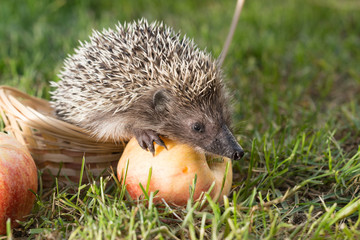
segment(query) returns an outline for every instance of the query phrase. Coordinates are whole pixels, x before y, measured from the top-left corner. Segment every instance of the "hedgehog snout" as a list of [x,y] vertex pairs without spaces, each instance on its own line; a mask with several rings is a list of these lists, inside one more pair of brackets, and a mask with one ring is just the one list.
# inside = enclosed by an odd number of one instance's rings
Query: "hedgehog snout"
[[228,125],[223,125],[217,134],[211,142],[211,143],[204,147],[204,151],[205,150],[211,153],[230,158],[234,160],[239,160],[244,156],[244,152],[242,148],[237,141],[232,133],[227,126]]
[[242,148],[237,148],[233,153],[231,159],[235,160],[239,160],[244,156],[244,152]]

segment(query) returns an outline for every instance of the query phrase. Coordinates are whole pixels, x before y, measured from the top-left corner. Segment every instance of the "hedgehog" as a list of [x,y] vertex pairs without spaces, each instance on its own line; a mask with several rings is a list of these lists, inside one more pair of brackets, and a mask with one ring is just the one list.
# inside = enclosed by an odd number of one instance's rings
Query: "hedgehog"
[[199,48],[193,40],[160,22],[153,22],[149,24],[144,18],[130,23],[117,24],[115,29],[105,29],[101,32],[94,30],[89,41],[80,42],[80,46],[76,49],[74,54],[68,55],[58,76],[61,80],[50,83],[54,89],[51,93],[51,103],[58,118],[81,127],[99,140],[119,142],[135,137],[142,148],[154,153],[154,143],[166,147],[161,137],[166,137],[193,146],[196,150],[209,154],[219,155],[237,160],[245,154],[230,129],[231,117],[229,106],[229,94],[225,87],[221,68],[216,60],[207,52]]

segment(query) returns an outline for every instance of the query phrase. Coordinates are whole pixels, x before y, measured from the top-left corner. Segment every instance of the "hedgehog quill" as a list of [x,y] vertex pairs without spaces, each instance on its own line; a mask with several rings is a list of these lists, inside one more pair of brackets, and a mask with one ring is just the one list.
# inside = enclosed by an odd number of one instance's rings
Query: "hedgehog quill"
[[228,96],[224,85],[222,71],[210,54],[198,48],[196,44],[190,39],[162,23],[154,22],[149,24],[146,20],[142,19],[131,23],[117,24],[115,30],[94,31],[89,41],[82,42],[73,55],[68,56],[59,75],[60,81],[50,83],[55,89],[52,93],[51,103],[58,117],[63,120],[79,126],[87,130],[94,136],[100,140],[109,140],[116,141],[125,140],[135,137],[141,147],[154,153],[154,142],[166,147],[159,136],[164,136],[191,145],[200,151],[228,157],[238,161],[243,155],[243,150],[229,129],[231,116],[229,111]]

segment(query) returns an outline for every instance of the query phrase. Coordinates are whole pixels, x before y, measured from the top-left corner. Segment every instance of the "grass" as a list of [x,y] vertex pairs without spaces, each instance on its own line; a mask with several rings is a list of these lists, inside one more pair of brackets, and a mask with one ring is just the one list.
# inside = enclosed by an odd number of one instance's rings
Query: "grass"
[[[360,239],[360,114],[360,41],[358,31],[360,27],[360,6],[357,1],[316,0],[266,1],[255,0],[246,2],[224,68],[228,85],[234,96],[234,127],[240,142],[247,152],[243,160],[234,163],[234,186],[231,194],[224,202],[224,206],[220,206],[206,195],[204,200],[208,206],[204,208],[190,200],[185,208],[174,208],[152,205],[153,194],[147,192],[149,199],[145,202],[137,202],[130,199],[113,176],[87,185],[41,189],[31,217],[12,233],[13,237],[91,239],[287,239]],[[235,1],[166,1],[162,0],[148,1],[37,1],[29,0],[21,3],[14,1],[4,1],[0,9],[0,83],[13,86],[38,97],[49,98],[49,81],[54,80],[67,54],[72,53],[78,42],[87,38],[93,28],[112,27],[118,21],[128,21],[142,17],[161,20],[193,38],[201,48],[207,48],[215,56],[219,56],[232,17]]]

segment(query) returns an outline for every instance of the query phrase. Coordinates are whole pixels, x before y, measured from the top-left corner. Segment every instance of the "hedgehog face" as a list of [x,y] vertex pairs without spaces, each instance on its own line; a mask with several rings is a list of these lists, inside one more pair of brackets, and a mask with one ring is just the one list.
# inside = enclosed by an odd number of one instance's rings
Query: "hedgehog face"
[[162,126],[158,129],[159,133],[184,143],[190,144],[200,151],[228,157],[235,160],[240,159],[243,155],[243,151],[241,147],[237,142],[235,138],[229,129],[230,119],[227,108],[220,103],[222,100],[218,103],[216,99],[204,103],[198,102],[187,103],[182,105],[179,105],[180,100],[176,97],[163,90],[160,90],[155,93],[153,98],[155,111],[161,116],[164,121]]
[[221,113],[210,116],[201,112],[197,111],[196,113],[184,115],[182,120],[177,120],[180,124],[182,130],[178,129],[179,130],[177,138],[181,141],[192,144],[197,149],[205,152],[228,157],[235,160],[239,160],[243,155],[243,151],[241,147],[237,142],[235,138],[229,129],[227,124],[222,117]]
[[235,160],[239,160],[243,155],[243,150],[237,142],[234,136],[229,129],[228,125],[224,119],[221,112],[210,116],[206,114],[199,114],[198,111],[196,116],[194,111],[194,114],[188,115],[183,121],[184,128],[179,137],[180,137],[185,141],[190,143],[197,148],[202,150],[206,152],[228,157]]

